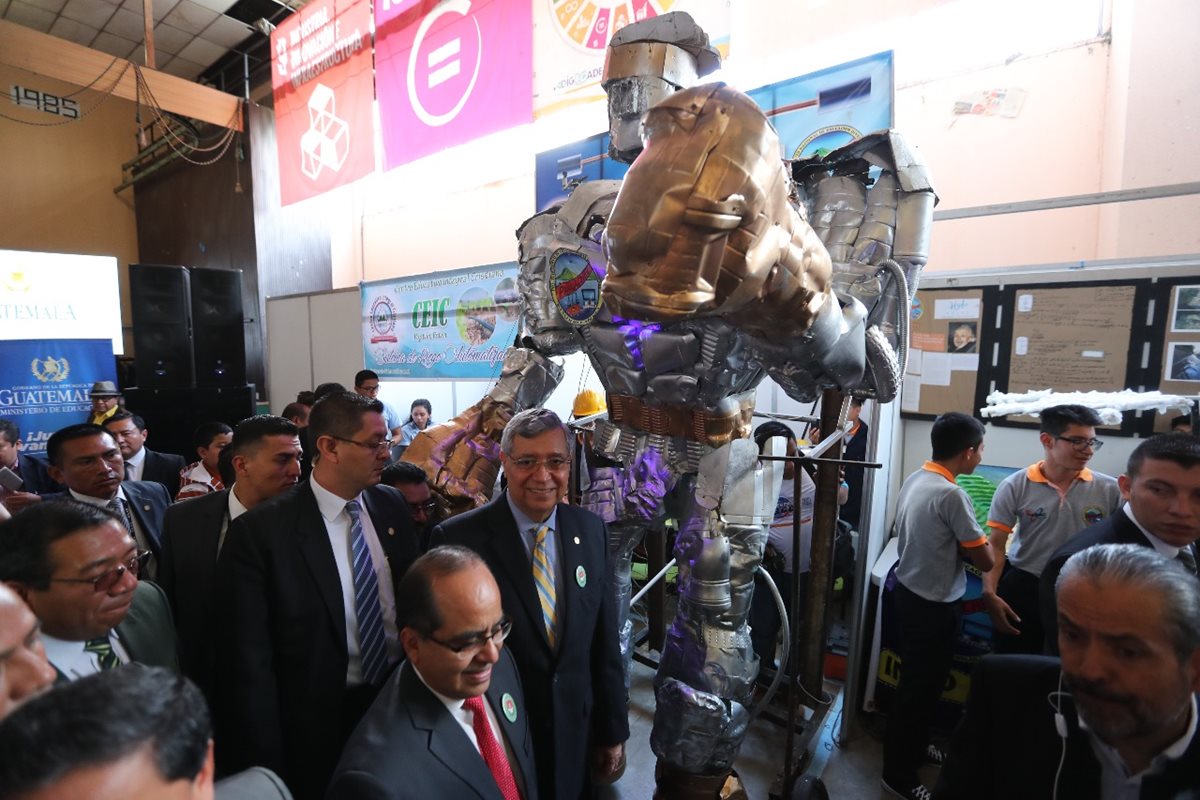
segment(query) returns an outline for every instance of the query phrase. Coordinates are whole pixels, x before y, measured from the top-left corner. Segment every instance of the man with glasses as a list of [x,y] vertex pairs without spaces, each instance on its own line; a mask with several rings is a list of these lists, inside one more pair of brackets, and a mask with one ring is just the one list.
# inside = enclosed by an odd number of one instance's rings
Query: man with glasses
[[388,433],[380,404],[349,392],[333,392],[315,403],[307,430],[316,451],[311,478],[231,521],[216,567],[213,627],[216,646],[214,707],[217,729],[218,761],[226,772],[264,765],[281,775],[297,798],[321,798],[345,741],[402,655],[397,632],[394,587],[420,551],[402,494],[378,483],[387,461]]
[[382,474],[381,482],[400,491],[407,501],[422,549],[427,549],[429,536],[440,515],[440,508],[437,501],[433,499],[430,486],[424,469],[416,464],[401,461],[389,465]]
[[142,573],[143,577],[155,579],[161,551],[163,517],[171,502],[171,497],[163,486],[153,481],[125,480],[125,463],[120,449],[113,436],[102,427],[85,423],[66,427],[52,434],[47,443],[50,476],[67,486],[68,492],[61,494],[46,494],[44,500],[66,497],[85,503],[106,508],[114,513],[140,548],[151,553]]
[[330,800],[395,800],[478,796],[487,800],[531,800],[538,797],[530,722],[513,658],[504,646],[514,624],[504,615],[499,587],[481,556],[465,547],[438,547],[418,559],[403,577],[396,591],[400,636],[407,659],[388,682],[348,743],[326,796]]
[[392,406],[387,402],[378,400],[380,381],[377,373],[372,370],[364,369],[355,374],[355,393],[372,401],[379,401],[383,408],[383,414],[392,442],[399,440],[404,422],[402,415]]
[[1048,560],[1066,541],[1082,529],[1106,520],[1120,508],[1121,495],[1116,478],[1089,470],[1086,465],[1103,443],[1096,438],[1095,426],[1103,423],[1094,410],[1080,405],[1056,405],[1040,412],[1040,439],[1044,452],[1044,459],[1005,479],[994,494],[988,518],[995,565],[983,578],[983,601],[994,624],[994,652],[1013,654],[1040,654],[1043,650],[1044,634],[1039,605],[1039,579]]
[[452,518],[434,529],[430,545],[461,544],[479,553],[490,567],[513,625],[509,641],[526,693],[538,770],[538,792],[542,797],[570,800],[589,795],[591,773],[609,782],[619,777],[629,730],[624,678],[618,643],[615,601],[606,568],[607,528],[597,516],[562,502],[568,487],[572,438],[558,416],[549,410],[534,408],[515,414],[503,430],[500,459],[508,483],[507,490],[488,505]]
[[0,549],[0,578],[19,594],[41,622],[44,650],[60,681],[68,681],[133,662],[178,670],[174,631],[168,602],[162,590],[151,582],[137,580],[149,554],[139,548],[116,515],[102,507],[61,498],[36,504],[14,516],[3,528],[4,547]]

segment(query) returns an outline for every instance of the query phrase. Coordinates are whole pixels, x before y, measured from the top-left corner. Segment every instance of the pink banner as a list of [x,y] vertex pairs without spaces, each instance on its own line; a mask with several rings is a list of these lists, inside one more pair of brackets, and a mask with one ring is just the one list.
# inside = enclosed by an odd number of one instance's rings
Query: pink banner
[[381,2],[376,5],[376,89],[381,118],[385,169],[390,169],[440,150],[532,120],[532,3],[528,0],[394,0],[386,6]]

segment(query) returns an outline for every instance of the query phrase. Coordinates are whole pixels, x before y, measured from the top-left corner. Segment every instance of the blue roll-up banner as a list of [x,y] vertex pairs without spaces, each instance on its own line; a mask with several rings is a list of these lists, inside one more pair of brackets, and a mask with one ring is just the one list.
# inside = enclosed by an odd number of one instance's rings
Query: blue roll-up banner
[[44,455],[49,435],[68,425],[85,422],[90,408],[90,390],[94,382],[103,380],[116,381],[116,372],[111,339],[78,339],[48,340],[0,340],[0,417],[9,418],[20,427],[25,454]]
[[519,323],[521,300],[517,285],[518,266],[515,261],[487,266],[361,283],[364,365],[383,378],[422,379],[497,379],[506,351],[514,342]]

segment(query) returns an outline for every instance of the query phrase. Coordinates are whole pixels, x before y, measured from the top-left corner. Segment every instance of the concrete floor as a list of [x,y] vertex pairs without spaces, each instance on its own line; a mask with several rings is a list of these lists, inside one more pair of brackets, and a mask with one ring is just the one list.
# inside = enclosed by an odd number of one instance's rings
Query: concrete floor
[[[833,800],[872,800],[891,797],[880,790],[883,719],[876,716],[860,716],[856,732],[849,744],[835,745],[833,739],[840,725],[840,683],[827,682],[827,691],[837,698],[812,749],[814,768],[822,767],[821,778]],[[596,796],[605,800],[648,800],[653,796],[655,758],[649,746],[654,704],[651,668],[634,662],[629,713],[631,737],[627,745],[627,769],[621,780],[615,785],[601,789]],[[751,728],[743,744],[736,766],[751,800],[767,800],[771,786],[783,766],[785,738],[783,729],[760,717]],[[936,778],[936,768],[930,767],[921,775],[929,787]]]

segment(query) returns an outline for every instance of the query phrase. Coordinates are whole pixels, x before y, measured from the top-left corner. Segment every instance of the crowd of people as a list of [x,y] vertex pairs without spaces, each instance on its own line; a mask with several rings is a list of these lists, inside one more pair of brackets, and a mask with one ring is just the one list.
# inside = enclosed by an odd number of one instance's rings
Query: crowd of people
[[[258,415],[231,427],[208,421],[195,428],[196,461],[153,452],[143,417],[121,405],[114,386],[97,384],[92,416],[51,435],[44,460],[23,454],[18,424],[0,418],[0,465],[21,480],[0,490],[9,519],[0,523],[0,799],[81,796],[78,786],[108,786],[130,798],[172,787],[193,797],[404,798],[581,798],[624,770],[629,720],[604,522],[567,502],[575,437],[552,411],[532,408],[511,418],[499,446],[505,488],[486,506],[446,519],[424,468],[395,458],[432,419],[429,401],[414,400],[407,420],[378,400],[379,376],[362,370],[350,391],[333,382],[303,393],[280,416]],[[972,416],[945,413],[933,424],[930,460],[903,483],[895,508],[901,670],[884,742],[883,788],[905,798],[1011,797],[1022,791],[1057,797],[1182,797],[1200,784],[1195,693],[1200,687],[1200,595],[1193,544],[1200,536],[1200,439],[1181,431],[1142,441],[1117,479],[1089,470],[1101,421],[1086,407],[1061,405],[1041,413],[1041,458],[999,485],[984,527],[957,479],[983,462],[985,427]],[[964,560],[982,574],[985,607],[994,621],[996,653],[977,664],[965,718],[947,751],[930,743],[933,713],[951,668],[966,580]],[[802,581],[808,542],[790,539],[793,513],[810,526],[814,485],[801,474],[799,503],[789,493],[769,537],[780,558],[772,571],[787,591],[795,553]],[[766,664],[774,660],[780,624],[756,598],[754,649]],[[755,431],[760,448],[775,435],[794,445],[792,429],[768,422]],[[932,792],[921,783],[919,769],[928,761],[944,765]],[[852,436],[867,451],[856,403]]]

